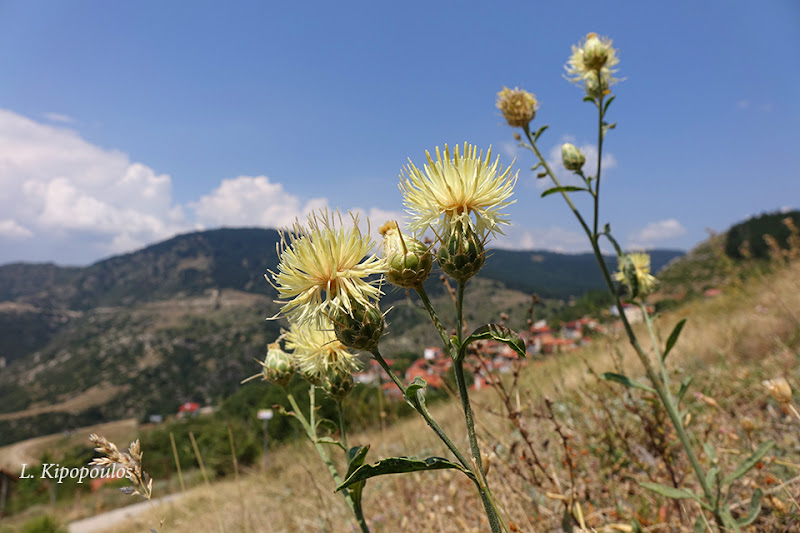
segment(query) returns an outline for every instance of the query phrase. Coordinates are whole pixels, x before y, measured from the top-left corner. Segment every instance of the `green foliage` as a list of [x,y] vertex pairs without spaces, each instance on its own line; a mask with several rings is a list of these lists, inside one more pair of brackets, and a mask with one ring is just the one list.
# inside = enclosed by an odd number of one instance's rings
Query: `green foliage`
[[613,298],[607,290],[593,289],[585,292],[581,298],[575,301],[572,305],[568,305],[555,312],[550,321],[556,323],[572,321],[587,315],[597,317],[601,316],[603,312],[611,307],[614,302]]
[[774,238],[782,248],[787,248],[787,239],[790,234],[789,230],[782,222],[786,217],[791,218],[796,226],[800,227],[800,211],[793,211],[788,213],[770,213],[751,218],[733,226],[728,230],[725,241],[725,252],[730,258],[743,259],[740,248],[744,243],[748,243],[750,252],[753,258],[764,259],[769,258],[769,249],[763,237],[770,234]]
[[22,525],[21,533],[65,533],[68,531],[58,523],[54,518],[49,515],[43,515],[36,517],[29,520]]

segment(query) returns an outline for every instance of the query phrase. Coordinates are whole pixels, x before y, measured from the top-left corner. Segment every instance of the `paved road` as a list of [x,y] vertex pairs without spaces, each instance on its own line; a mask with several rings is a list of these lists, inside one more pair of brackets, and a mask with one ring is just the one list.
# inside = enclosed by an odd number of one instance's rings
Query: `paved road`
[[[68,525],[68,533],[92,533],[105,531],[115,525],[125,521],[130,518],[149,511],[150,503],[146,501],[110,511],[99,515],[73,522]],[[154,500],[151,503],[155,506],[180,498],[181,494],[173,494]]]

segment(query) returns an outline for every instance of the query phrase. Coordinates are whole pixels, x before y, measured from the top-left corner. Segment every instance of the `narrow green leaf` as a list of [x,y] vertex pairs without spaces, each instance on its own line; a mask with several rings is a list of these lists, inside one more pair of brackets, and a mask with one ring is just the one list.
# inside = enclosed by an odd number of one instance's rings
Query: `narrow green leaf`
[[688,390],[690,385],[693,380],[693,375],[684,379],[681,384],[680,388],[677,395],[677,402],[679,406],[685,396],[685,395]]
[[467,471],[460,465],[439,457],[430,457],[425,459],[421,459],[405,457],[394,457],[382,460],[374,464],[361,466],[348,476],[343,483],[336,488],[337,492],[354,484],[376,476],[401,473],[407,473],[421,471],[428,471],[446,469],[455,469],[463,472],[472,478],[474,475]]
[[419,376],[416,376],[414,380],[406,388],[405,397],[407,402],[411,407],[416,408],[417,403],[424,408],[425,406],[424,391],[427,386],[427,382]]
[[537,176],[538,179],[544,178],[549,174],[545,171],[538,173]]
[[618,256],[624,255],[620,246],[614,237],[610,234],[610,227],[607,223],[604,229],[604,234],[608,240],[612,243]]
[[655,389],[637,381],[633,380],[622,374],[606,372],[601,376],[604,380],[617,382],[624,385],[628,387],[640,389],[652,393],[656,393]]
[[[714,466],[710,468],[706,474],[706,482],[707,486],[712,488],[713,491],[716,491],[717,485],[718,487],[720,467],[718,466]],[[712,502],[713,505],[716,502]]]
[[531,167],[531,171],[534,171],[542,165],[541,161],[539,162],[538,162],[533,166]]
[[737,522],[731,513],[729,507],[724,506],[718,511],[722,519],[724,527],[729,530],[736,532],[741,532]]
[[718,463],[718,457],[714,448],[710,443],[707,442],[703,444],[704,451],[709,459],[714,463]]
[[639,484],[644,488],[657,493],[668,498],[675,499],[692,499],[700,501],[700,497],[692,492],[682,489],[656,483],[642,482]]
[[723,485],[727,485],[746,474],[750,470],[757,465],[757,464],[771,449],[775,445],[775,441],[769,440],[763,443],[729,475],[722,480]]
[[541,134],[548,129],[549,125],[543,125],[538,129],[534,135],[534,142],[537,141]]
[[750,503],[749,512],[745,517],[738,521],[738,525],[743,526],[747,526],[753,523],[760,513],[761,509],[761,500],[763,493],[761,489],[756,489],[751,499]]
[[677,341],[682,330],[687,320],[688,319],[684,318],[677,323],[673,329],[667,340],[662,358],[662,360],[665,360],[667,356]]
[[[348,463],[348,470],[345,479],[346,479],[357,469],[362,466],[371,445],[366,445],[359,447],[353,447],[347,451]],[[356,505],[356,506],[360,507],[364,488],[366,483],[366,479],[354,483],[348,488],[351,498]]]
[[542,193],[541,196],[543,198],[551,194],[562,192],[567,193],[565,192],[589,191],[585,187],[569,186],[563,186],[561,187],[554,187],[547,190]]
[[358,468],[363,465],[367,454],[370,448],[369,444],[362,446],[351,447],[347,452],[348,462],[348,469],[345,478],[346,479]]
[[344,445],[340,442],[336,440],[329,437],[322,437],[324,438],[319,438],[318,437],[317,442],[323,444],[334,445],[339,446],[342,450],[346,451]]
[[482,326],[473,331],[463,342],[458,352],[457,361],[463,360],[466,355],[466,351],[469,344],[479,340],[494,340],[505,344],[511,348],[519,355],[524,358],[526,354],[525,342],[516,332],[504,326],[498,324],[490,323]]
[[588,102],[595,103],[595,99],[593,97],[589,96],[585,96],[583,99],[584,102]]
[[607,111],[610,105],[614,100],[616,96],[614,95],[613,95],[605,102],[603,110],[604,115]]
[[[339,429],[336,423],[329,419],[321,418],[316,423],[315,431],[319,434],[326,435],[330,435],[334,433]],[[320,433],[320,429],[324,430]]]

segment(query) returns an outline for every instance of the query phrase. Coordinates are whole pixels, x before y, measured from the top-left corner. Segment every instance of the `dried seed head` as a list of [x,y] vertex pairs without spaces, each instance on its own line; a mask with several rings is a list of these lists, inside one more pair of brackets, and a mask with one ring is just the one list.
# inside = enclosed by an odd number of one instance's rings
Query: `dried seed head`
[[787,380],[783,377],[779,377],[774,379],[764,381],[763,384],[776,401],[781,404],[787,404],[791,402],[792,398],[792,390]]
[[525,127],[534,119],[537,107],[537,101],[534,94],[517,88],[511,89],[504,87],[501,91],[497,93],[497,101],[496,105],[501,111],[508,124],[513,127]]

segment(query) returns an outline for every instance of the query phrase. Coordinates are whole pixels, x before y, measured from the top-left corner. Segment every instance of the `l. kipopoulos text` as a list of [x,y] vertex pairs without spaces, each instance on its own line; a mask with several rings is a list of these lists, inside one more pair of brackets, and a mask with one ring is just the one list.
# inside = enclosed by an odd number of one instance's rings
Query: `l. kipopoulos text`
[[[128,473],[127,469],[113,464],[109,467],[103,468],[76,467],[70,468],[64,467],[57,463],[43,463],[40,479],[54,479],[59,484],[63,483],[65,479],[76,480],[80,484],[86,479],[106,478],[113,477],[120,479],[127,477]],[[31,479],[37,477],[29,471],[26,475],[27,464],[22,464],[22,470],[19,479]]]

